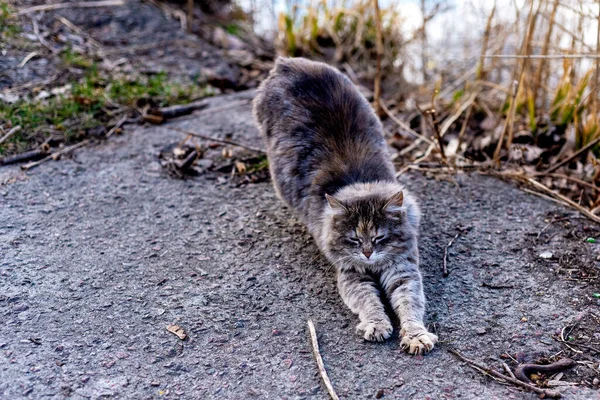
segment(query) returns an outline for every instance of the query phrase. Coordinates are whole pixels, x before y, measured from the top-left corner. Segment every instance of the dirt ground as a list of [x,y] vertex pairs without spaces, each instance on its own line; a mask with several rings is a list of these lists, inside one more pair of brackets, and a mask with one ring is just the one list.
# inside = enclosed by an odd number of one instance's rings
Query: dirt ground
[[[579,385],[560,388],[567,399],[600,398],[592,383],[598,375],[598,354],[592,348],[600,339],[597,328],[600,300],[592,295],[600,291],[597,276],[600,245],[585,240],[599,234],[599,228],[569,211],[492,178],[475,175],[459,175],[450,180],[437,180],[412,172],[400,179],[421,198],[424,217],[420,247],[428,306],[427,321],[442,343],[426,357],[409,357],[399,349],[397,335],[384,344],[367,343],[354,333],[357,318],[344,306],[335,289],[334,276],[304,228],[276,198],[269,182],[240,186],[230,185],[230,173],[209,172],[188,180],[175,179],[164,171],[156,157],[161,148],[181,140],[183,135],[168,128],[174,126],[262,147],[248,105],[224,111],[206,112],[197,117],[159,127],[139,128],[91,148],[79,149],[71,159],[46,163],[26,174],[17,167],[0,168],[0,346],[0,398],[88,398],[283,399],[326,398],[308,342],[306,321],[314,320],[327,370],[340,398],[399,398],[430,399],[533,398],[537,396],[486,378],[446,352],[449,347],[500,370],[500,361],[537,361],[572,356],[580,363],[561,380]],[[442,277],[443,250],[460,225],[472,227],[448,251],[449,277]],[[211,99],[211,109],[252,97],[252,91]],[[172,322],[184,328],[189,337],[183,342],[165,329]],[[565,326],[572,346],[578,354],[556,340]],[[539,258],[543,252],[552,252],[551,258]],[[592,350],[577,346],[585,342]]]

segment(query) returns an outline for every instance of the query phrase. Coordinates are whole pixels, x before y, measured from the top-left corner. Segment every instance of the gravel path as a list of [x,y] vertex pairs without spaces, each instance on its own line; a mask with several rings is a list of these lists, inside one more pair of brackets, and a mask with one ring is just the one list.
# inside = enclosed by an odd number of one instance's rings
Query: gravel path
[[[140,128],[95,147],[78,150],[71,159],[47,163],[25,175],[16,167],[0,168],[0,399],[76,398],[289,399],[326,399],[309,346],[306,323],[309,318],[315,323],[326,367],[341,399],[374,398],[378,391],[387,398],[533,399],[538,397],[488,379],[452,357],[445,349],[451,346],[466,355],[497,368],[504,352],[529,362],[564,350],[551,336],[586,313],[598,312],[599,303],[591,295],[599,286],[559,273],[570,258],[572,269],[597,268],[595,245],[581,240],[577,232],[599,230],[586,221],[574,218],[569,228],[562,223],[551,224],[537,237],[554,214],[571,218],[572,213],[497,180],[476,175],[459,175],[452,181],[438,181],[413,173],[401,178],[421,199],[424,213],[421,253],[428,307],[427,318],[443,343],[426,357],[409,357],[400,351],[397,336],[383,344],[366,343],[353,332],[357,322],[336,293],[333,275],[305,230],[277,200],[269,182],[235,188],[228,184],[227,175],[213,172],[183,181],[167,176],[155,156],[161,148],[183,138],[167,126]],[[219,137],[231,133],[234,140],[261,147],[248,105],[172,124]],[[459,225],[473,227],[449,249],[449,278],[442,277],[442,253]],[[567,399],[599,398],[598,391],[584,387],[568,387],[562,391]],[[190,337],[183,342],[164,329],[171,322],[182,326]],[[248,92],[213,99],[214,108],[253,95]],[[581,364],[562,378],[578,383],[588,367]],[[543,251],[552,251],[553,259],[539,259]]]

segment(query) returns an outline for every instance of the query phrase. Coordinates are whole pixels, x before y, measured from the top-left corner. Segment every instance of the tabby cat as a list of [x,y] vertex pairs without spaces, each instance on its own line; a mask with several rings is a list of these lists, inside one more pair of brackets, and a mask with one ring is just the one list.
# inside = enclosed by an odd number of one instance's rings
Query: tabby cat
[[269,76],[262,84],[254,101],[254,115],[266,143],[270,170],[277,193],[306,225],[320,249],[336,269],[339,292],[346,305],[359,316],[358,332],[368,341],[383,341],[391,336],[393,327],[381,299],[383,292],[401,322],[401,347],[410,354],[422,354],[431,350],[438,338],[427,330],[423,323],[425,302],[418,262],[418,235],[420,214],[416,199],[397,182],[380,123],[371,106],[348,79],[337,70],[324,64],[300,58],[279,58]]

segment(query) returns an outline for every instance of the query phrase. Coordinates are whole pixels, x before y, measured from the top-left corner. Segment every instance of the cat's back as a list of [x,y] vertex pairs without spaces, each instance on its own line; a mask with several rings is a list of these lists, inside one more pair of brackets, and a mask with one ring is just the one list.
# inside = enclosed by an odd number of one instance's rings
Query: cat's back
[[260,87],[255,102],[255,115],[258,123],[265,128],[261,131],[268,141],[274,136],[296,136],[302,130],[302,137],[307,144],[315,145],[314,141],[336,141],[360,135],[365,128],[378,122],[366,100],[355,88],[348,78],[335,69],[323,63],[311,61],[301,58],[279,58],[269,76]]
[[309,214],[318,214],[325,200],[324,194],[332,194],[346,185],[355,183],[394,180],[394,173],[380,123],[368,101],[359,93],[350,80],[337,70],[325,64],[300,58],[280,58],[266,80],[261,84],[254,102],[254,113],[260,130],[266,142],[270,168],[274,184],[280,196],[303,216],[305,220],[310,220]]

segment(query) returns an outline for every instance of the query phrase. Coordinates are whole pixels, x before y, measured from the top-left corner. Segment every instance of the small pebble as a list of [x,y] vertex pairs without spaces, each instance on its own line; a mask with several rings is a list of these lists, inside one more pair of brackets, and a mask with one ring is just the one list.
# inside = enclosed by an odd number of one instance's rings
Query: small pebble
[[539,256],[540,258],[545,259],[551,259],[553,256],[552,252],[548,251],[543,251]]
[[482,327],[476,329],[476,333],[479,335],[484,335],[486,333],[486,329]]

